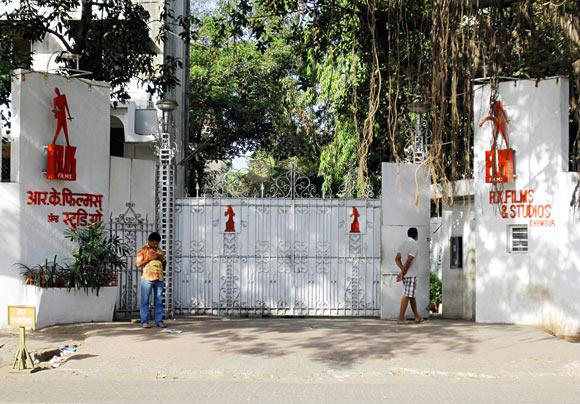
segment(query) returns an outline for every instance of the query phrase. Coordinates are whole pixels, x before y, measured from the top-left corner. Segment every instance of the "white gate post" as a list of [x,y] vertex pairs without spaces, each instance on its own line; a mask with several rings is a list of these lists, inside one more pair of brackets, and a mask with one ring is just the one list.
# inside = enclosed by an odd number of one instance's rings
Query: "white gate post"
[[416,164],[382,163],[382,195],[381,202],[382,206],[381,223],[381,319],[393,319],[398,318],[403,287],[402,282],[396,283],[396,275],[400,272],[395,263],[397,250],[401,243],[407,239],[407,229],[415,226],[418,230],[419,253],[417,259],[418,271],[416,296],[418,311],[423,317],[428,315],[427,306],[429,302],[429,268],[430,258],[428,241],[430,220],[430,183],[426,167]]

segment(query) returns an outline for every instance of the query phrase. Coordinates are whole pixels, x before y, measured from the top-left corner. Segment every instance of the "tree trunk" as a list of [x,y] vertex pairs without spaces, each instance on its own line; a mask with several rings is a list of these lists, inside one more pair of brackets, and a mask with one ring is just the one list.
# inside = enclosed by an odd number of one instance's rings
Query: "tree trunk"
[[77,29],[74,34],[75,42],[74,49],[74,53],[82,56],[84,50],[86,46],[86,38],[92,22],[93,17],[92,12],[93,5],[91,0],[81,0],[81,18]]
[[200,189],[200,196],[204,185],[205,179],[205,161],[200,159],[197,156],[188,162],[190,175],[189,176],[189,181],[188,188],[190,196],[196,195],[196,186],[199,185]]

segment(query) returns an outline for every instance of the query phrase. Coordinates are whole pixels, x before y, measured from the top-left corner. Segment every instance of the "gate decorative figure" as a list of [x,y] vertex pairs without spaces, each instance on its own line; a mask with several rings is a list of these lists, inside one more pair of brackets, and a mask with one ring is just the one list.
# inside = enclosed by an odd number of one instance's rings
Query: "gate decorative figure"
[[[274,180],[271,185],[252,190],[250,196],[240,190],[232,173],[225,174],[194,197],[176,199],[174,275],[174,309],[176,314],[199,314],[264,316],[269,315],[296,316],[380,316],[380,199],[352,199],[322,198],[308,178],[295,172],[293,168],[288,173]],[[226,231],[226,221],[233,216],[223,215],[230,207],[235,214],[235,231]],[[351,233],[353,207],[358,215],[358,233]]]
[[154,223],[148,221],[147,217],[144,218],[139,214],[135,212],[133,203],[126,203],[127,210],[122,214],[116,217],[111,217],[108,226],[111,233],[119,237],[128,247],[127,255],[123,257],[126,263],[125,268],[118,271],[118,280],[119,290],[116,303],[115,314],[115,319],[128,319],[139,315],[139,303],[138,298],[140,291],[139,285],[140,277],[140,272],[135,265],[135,261],[138,250],[145,245],[149,234],[154,231]]

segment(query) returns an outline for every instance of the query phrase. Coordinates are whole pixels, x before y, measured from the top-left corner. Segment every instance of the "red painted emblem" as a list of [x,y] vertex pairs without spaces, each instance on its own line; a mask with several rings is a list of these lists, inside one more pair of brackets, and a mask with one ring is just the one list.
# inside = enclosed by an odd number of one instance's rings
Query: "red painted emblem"
[[[52,111],[56,122],[56,130],[52,142],[48,147],[47,166],[46,171],[47,179],[54,180],[63,180],[76,181],[76,147],[70,145],[67,120],[71,121],[73,118],[71,117],[66,96],[60,93],[59,89],[55,88],[56,95],[53,100],[53,107]],[[66,146],[55,144],[61,132],[64,132],[66,144]]]
[[231,233],[235,232],[235,223],[233,217],[234,219],[235,214],[231,205],[228,205],[226,210],[224,216],[228,216],[228,220],[226,221],[226,225],[225,232],[227,233]]
[[358,219],[360,215],[356,207],[352,207],[352,211],[351,212],[350,217],[353,217],[353,221],[351,225],[350,232],[351,233],[360,233],[360,227]]
[[[493,125],[493,140],[491,150],[486,151],[485,160],[485,179],[486,183],[506,183],[513,182],[515,178],[515,151],[509,147],[509,143],[507,135],[507,125],[510,122],[500,100],[495,100],[492,104],[490,110],[490,115],[486,116],[479,124],[480,127],[487,122],[491,121]],[[506,149],[498,149],[497,143],[500,133],[505,145]]]
[[485,179],[486,183],[509,183],[514,181],[514,164],[515,150],[511,149],[490,150],[485,153],[486,164],[485,165]]

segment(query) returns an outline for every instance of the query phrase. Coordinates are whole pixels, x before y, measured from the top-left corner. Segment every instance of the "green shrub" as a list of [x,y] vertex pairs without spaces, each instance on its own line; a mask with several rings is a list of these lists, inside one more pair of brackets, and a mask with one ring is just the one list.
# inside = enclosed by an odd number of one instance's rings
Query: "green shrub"
[[32,285],[36,285],[44,288],[65,287],[65,279],[68,266],[57,263],[57,255],[50,263],[47,258],[44,264],[40,264],[32,266],[28,266],[24,264],[17,264],[21,270],[21,275],[23,276],[25,284]]
[[44,288],[52,288],[83,289],[88,293],[90,289],[99,292],[100,287],[115,286],[117,281],[117,271],[126,267],[126,263],[122,258],[128,254],[128,247],[116,236],[108,235],[102,224],[95,223],[88,226],[66,231],[65,237],[75,243],[76,247],[73,251],[73,262],[59,264],[56,255],[50,263],[47,259],[44,264],[35,265],[31,267],[23,264],[19,264],[25,284],[38,286]]
[[442,283],[438,276],[432,272],[430,274],[430,303],[436,305],[440,304],[442,301]]

